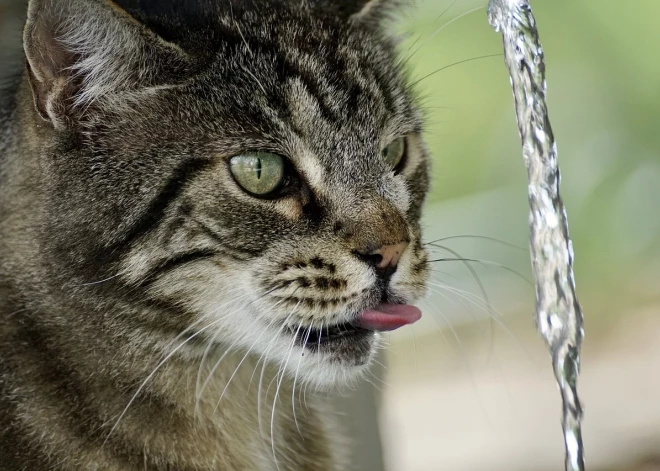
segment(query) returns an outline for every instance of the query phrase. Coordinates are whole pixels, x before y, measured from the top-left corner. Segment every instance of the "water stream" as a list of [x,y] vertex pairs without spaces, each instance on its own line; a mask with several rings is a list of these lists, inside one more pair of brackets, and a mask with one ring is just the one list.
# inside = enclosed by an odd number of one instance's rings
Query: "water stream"
[[559,191],[560,179],[556,145],[549,119],[546,102],[545,62],[534,17],[528,0],[490,0],[488,8],[489,23],[503,36],[505,62],[509,70],[524,159],[528,174],[528,195],[530,207],[530,249],[536,285],[536,323],[539,331],[547,343],[552,360],[554,372],[562,398],[562,422],[566,452],[565,471],[584,471],[584,458],[581,428],[582,410],[577,391],[577,382],[580,366],[580,349],[584,334],[583,317],[576,294],[573,267],[574,254],[568,231],[567,215]]

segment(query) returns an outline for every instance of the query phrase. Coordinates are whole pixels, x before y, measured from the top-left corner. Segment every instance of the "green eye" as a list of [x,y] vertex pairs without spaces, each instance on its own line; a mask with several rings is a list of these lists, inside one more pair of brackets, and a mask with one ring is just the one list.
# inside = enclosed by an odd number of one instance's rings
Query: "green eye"
[[254,195],[261,196],[269,194],[278,189],[283,180],[284,174],[284,159],[280,156],[275,154],[264,152],[254,152],[235,156],[230,159],[230,169],[237,183],[246,191]]
[[401,161],[404,155],[405,151],[405,138],[401,137],[396,139],[391,143],[384,149],[382,154],[385,161],[391,168],[395,168]]

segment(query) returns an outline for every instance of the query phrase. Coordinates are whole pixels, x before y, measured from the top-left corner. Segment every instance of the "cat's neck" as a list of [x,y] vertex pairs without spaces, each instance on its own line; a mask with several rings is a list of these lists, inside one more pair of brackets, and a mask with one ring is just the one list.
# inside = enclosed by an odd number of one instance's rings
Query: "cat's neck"
[[[251,354],[246,356],[241,352],[228,352],[221,347],[205,357],[194,359],[195,365],[205,365],[199,368],[184,364],[174,365],[161,376],[156,387],[163,393],[174,399],[188,418],[186,424],[193,424],[187,431],[191,445],[206,447],[208,456],[233,456],[234,460],[244,460],[246,464],[235,463],[230,469],[275,469],[276,461],[280,469],[313,470],[333,470],[339,461],[335,455],[342,448],[328,440],[336,434],[333,412],[326,398],[313,391],[307,391],[304,382],[294,380],[269,363],[264,366],[263,358]],[[201,430],[211,431],[202,438],[198,438]],[[181,437],[182,430],[177,428],[176,434]]]
[[[337,447],[328,442],[332,425],[332,413],[325,399],[312,392],[306,393],[304,384],[293,380],[269,364],[263,365],[258,356],[226,351],[220,346],[201,358],[178,358],[162,366],[149,389],[162,403],[153,402],[142,411],[136,409],[131,415],[129,407],[123,419],[128,421],[122,426],[120,420],[116,430],[138,430],[146,436],[136,439],[137,443],[149,444],[150,453],[170,462],[183,464],[199,461],[202,469],[241,469],[274,470],[276,461],[281,469],[302,470],[335,469]],[[144,427],[142,419],[145,415],[154,418],[152,427]],[[170,425],[161,428],[157,437],[153,434],[164,421]],[[169,400],[176,411],[167,409]]]

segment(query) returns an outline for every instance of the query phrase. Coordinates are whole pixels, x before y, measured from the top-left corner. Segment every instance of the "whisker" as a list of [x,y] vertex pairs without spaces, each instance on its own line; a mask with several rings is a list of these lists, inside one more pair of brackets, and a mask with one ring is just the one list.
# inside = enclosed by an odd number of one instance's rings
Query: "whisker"
[[235,368],[226,384],[225,385],[221,394],[211,415],[215,415],[222,400],[229,386],[245,360],[252,352],[248,349]]
[[[247,349],[247,353],[245,354],[232,374],[226,385],[214,410],[214,414],[219,404],[234,376],[243,362],[247,357],[252,352],[254,347],[261,338],[262,335],[267,332],[270,327],[277,322],[277,318],[271,320],[261,332],[257,338],[253,343],[250,348]],[[293,313],[292,311],[287,317],[274,338],[275,339],[271,339],[271,343],[278,338],[283,329],[286,325],[286,323]],[[258,361],[247,388],[249,390],[253,376],[258,366]],[[218,362],[214,367],[215,368],[229,351],[229,349],[221,358]],[[209,375],[208,381],[211,375]],[[280,303],[278,302],[276,305]]]
[[[378,385],[376,384],[367,377],[365,376],[363,379],[367,382],[373,387],[380,393],[383,394],[384,392],[382,388]],[[372,375],[372,377],[376,377],[374,376]]]
[[[287,316],[273,338],[272,338],[267,346],[265,351],[261,355],[257,362],[249,383],[248,389],[250,385],[257,368],[262,359],[264,360],[264,363],[266,363],[267,358],[264,358],[267,354],[274,342],[278,340],[281,334],[287,326],[289,319],[293,316],[295,312],[296,307]],[[276,320],[275,318],[271,324],[271,326]]]
[[[493,426],[491,420],[484,403],[483,399],[476,381],[476,378],[469,361],[466,351],[460,338],[452,325],[438,309],[437,311],[438,315],[442,318],[446,326],[448,327],[452,334],[460,351],[461,358],[469,374],[470,381],[477,395],[478,401],[481,409],[488,421],[492,429]],[[432,316],[430,316],[435,322],[445,341],[447,340],[442,331],[442,330],[436,319]]]
[[[479,288],[483,296],[484,301],[488,308],[488,313],[493,320],[494,317],[491,311],[493,307],[489,300],[487,292],[476,271],[470,264],[469,262],[465,261],[463,264],[468,271]],[[438,244],[434,242],[433,246],[442,248],[452,254],[456,257],[461,258],[460,254],[454,250]],[[492,326],[491,328],[489,338],[489,351],[492,351],[493,345],[492,330],[493,332]]]
[[[258,421],[259,433],[262,439],[265,439],[263,430],[263,426],[261,416],[261,404],[262,402],[261,397],[261,393],[264,375],[266,366],[266,362],[264,361],[261,371],[259,379],[257,394],[257,417]],[[258,366],[259,362],[258,361],[255,367],[255,373]]]
[[487,312],[492,317],[494,312],[499,315],[504,315],[499,311],[490,303],[486,300],[471,292],[450,286],[443,283],[436,282],[432,280],[429,280],[429,284],[446,290],[465,300],[470,302],[479,308]]
[[[440,290],[429,287],[431,291],[441,296],[449,301],[453,303],[455,299],[456,300],[467,309],[475,323],[479,321],[479,318],[472,308],[472,304],[483,309],[483,307],[477,303],[474,299],[469,298],[447,288],[452,288],[449,286],[444,284],[440,284],[433,282],[429,282],[434,286],[439,287],[448,291],[448,294],[447,294]],[[453,296],[453,299],[449,297],[449,294]],[[491,336],[492,334],[492,325],[491,327]]]
[[413,324],[411,327],[413,336],[414,356],[415,373],[418,373],[418,361],[417,340],[416,335]]
[[[210,316],[200,316],[185,329],[167,344],[168,345],[162,349],[166,352],[169,348],[169,347],[175,343],[187,333],[199,324],[205,321]],[[245,295],[226,301],[215,309],[213,313],[216,313],[226,306],[237,300],[247,296],[247,293]],[[238,288],[234,290],[229,290],[228,294],[229,293],[233,293],[242,290]]]
[[23,312],[29,311],[28,310],[27,308],[23,308],[12,312],[6,316],[7,319],[12,317]]
[[[301,302],[299,301],[291,312],[287,316],[283,322],[280,328],[274,337],[267,346],[265,351],[260,356],[255,366],[255,368],[249,382],[248,389],[250,386],[259,364],[266,354],[273,342],[279,338],[279,336],[286,326],[290,318],[294,315],[295,311]],[[286,300],[285,298],[275,303],[275,307]],[[291,297],[297,291],[298,287],[291,293]]]
[[[452,287],[447,285],[431,282],[433,285],[448,291],[456,296],[460,299],[471,302],[478,307],[482,309],[489,314],[489,321],[490,329],[487,329],[484,333],[488,341],[489,356],[492,354],[494,346],[493,331],[493,322],[497,323],[504,330],[518,342],[518,341],[510,330],[504,323],[504,322],[494,316],[493,311],[503,318],[503,314],[500,312],[493,306],[472,293]],[[475,322],[478,321],[477,316],[467,303],[466,306]],[[443,293],[431,287],[428,288],[441,295],[446,297]]]
[[270,429],[271,445],[273,456],[277,469],[280,470],[276,455],[275,446],[274,434],[275,416],[276,405],[279,394],[280,388],[282,384],[288,363],[292,352],[295,345],[296,339],[300,330],[301,326],[299,325],[295,333],[292,338],[290,349],[283,367],[281,367],[281,375],[279,375],[271,413],[271,424]]
[[[417,47],[410,55],[405,61],[402,65],[404,65],[422,49],[424,45],[425,45],[447,27],[458,20],[476,11],[484,9],[486,7],[482,6],[468,11],[454,18],[446,23],[440,27]],[[454,2],[445,11],[441,16],[448,11],[455,2]]]
[[[517,337],[513,333],[500,318],[505,316],[500,312],[494,308],[493,308],[499,316],[490,315],[489,319],[494,322],[498,325],[513,339],[529,361],[533,362],[531,356],[527,350]],[[444,285],[436,285],[439,287],[449,290],[455,290],[457,289]],[[464,294],[462,295],[469,294],[475,296],[471,293],[467,292],[463,292],[461,293],[456,293],[457,295]],[[484,306],[478,306],[480,307],[485,310]],[[432,288],[433,291],[437,292]],[[476,301],[472,300],[474,301],[476,305]]]
[[447,276],[456,280],[457,278],[457,276],[448,272],[440,270],[436,268],[430,267],[429,270],[434,273],[436,273]]
[[[423,35],[420,34],[396,63],[396,68],[403,67],[414,54],[413,52],[410,57],[406,57],[412,48],[422,39]],[[439,16],[438,16],[430,23],[434,23],[439,20],[456,4],[458,0],[454,0],[445,10],[441,12]]]
[[215,325],[225,319],[219,318],[193,334],[177,347],[172,350],[152,371],[145,379],[138,388],[120,415],[104,440],[103,444],[104,446],[117,427],[124,416],[130,407],[146,385],[161,367],[188,342],[209,328]]
[[[448,290],[450,295],[451,294],[456,297],[461,304],[467,309],[475,323],[478,323],[479,319],[472,307],[470,303],[475,304],[480,307],[475,301],[450,290]],[[492,324],[493,320],[489,318],[489,323],[490,329],[484,329],[484,335],[489,343],[489,351],[492,351],[493,341],[493,331]],[[430,290],[446,299],[451,301],[448,295],[439,290],[429,287]],[[437,286],[447,290],[449,286],[442,284],[431,283]]]
[[423,35],[421,34],[417,36],[413,42],[404,53],[400,55],[400,57],[395,64],[395,68],[399,69],[401,67],[405,66],[405,65],[408,61],[409,58],[407,56],[409,52],[410,54],[411,49],[422,39]]
[[[530,286],[534,286],[532,282],[523,275],[515,270],[509,267],[499,263],[486,260],[474,259],[466,259],[461,256],[458,252],[443,245],[437,244],[437,242],[433,242],[429,244],[433,247],[441,249],[446,251],[458,258],[453,260],[463,260],[466,267],[470,266],[468,262],[479,263],[485,265],[492,265],[497,266],[510,272],[515,274],[522,279],[527,282]],[[477,273],[472,270],[471,273]]]
[[[211,370],[207,378],[201,387],[201,389],[198,387],[201,380],[201,370],[208,352],[213,342],[214,336],[205,351],[201,361],[198,373],[196,387],[196,400],[195,411],[198,412],[198,405],[204,390],[211,379],[214,373],[220,364],[238,342],[239,339],[235,340],[226,350],[220,358],[215,364]],[[263,334],[277,321],[274,318],[259,335],[248,351],[250,353]],[[223,395],[238,369],[238,366],[230,378],[213,412],[215,413]],[[278,288],[274,288],[269,290],[257,298],[250,301],[249,305],[276,290]],[[255,317],[250,327],[254,326],[258,321],[258,317]],[[285,300],[284,299],[277,302],[273,307],[273,308]],[[247,354],[241,361],[241,364],[245,359]]]
[[294,380],[292,394],[292,408],[294,420],[297,429],[302,439],[304,440],[304,437],[301,432],[297,419],[295,409],[295,390],[299,371],[301,363],[305,353],[305,348],[308,340],[311,333],[313,323],[311,323],[307,330],[303,344],[300,356],[294,377]]
[[432,241],[421,244],[424,245],[434,245],[437,247],[443,247],[437,245],[436,246],[437,242],[441,242],[454,239],[466,238],[486,240],[490,241],[495,242],[501,245],[517,249],[526,252],[528,249],[524,247],[501,240],[493,237],[477,235],[471,235],[460,235],[448,236],[441,238],[436,239]]
[[379,361],[374,358],[373,360],[372,358],[372,362],[380,366],[385,371],[387,371],[387,366],[383,364],[383,363]]
[[[447,110],[456,111],[456,107],[440,106],[431,106],[423,105],[424,110]],[[440,123],[444,123],[449,121],[439,121]],[[429,134],[432,135],[441,135],[439,134]],[[433,131],[429,131],[430,133]]]
[[120,276],[122,274],[120,273],[114,275],[104,279],[92,282],[89,282],[76,285],[77,286],[91,286],[101,284],[116,278]]
[[[391,388],[391,385],[385,381],[380,378],[377,377],[372,371],[368,370],[367,369],[367,374],[371,376],[374,380],[378,382],[382,385],[388,388]],[[384,391],[375,385],[377,384],[369,382],[381,392],[383,392]],[[365,379],[367,379],[366,376]]]
[[[237,21],[235,20],[233,12],[233,4],[230,0],[229,5],[230,9],[230,13],[232,20],[238,31],[248,52],[254,57],[254,54],[251,49],[243,34],[241,29]],[[265,89],[261,83],[253,73],[246,67],[245,71],[252,77],[263,92],[265,96],[269,96]]]
[[[197,410],[197,405],[201,399],[204,391],[219,366],[224,359],[229,354],[240,339],[240,338],[234,341],[223,353],[218,361],[214,365],[198,392],[196,392],[196,412]],[[238,369],[247,355],[245,355],[234,371],[223,390],[216,406],[214,409],[213,413],[214,415],[220,402],[231,381],[238,370]],[[252,349],[256,344],[266,330],[264,328],[255,341],[251,348],[246,351],[251,354]],[[257,323],[258,319],[256,316],[249,328],[251,328]],[[201,378],[198,374],[198,380]]]
[[468,262],[477,263],[486,266],[491,265],[502,269],[516,275],[522,280],[534,288],[534,285],[531,280],[530,280],[519,272],[505,265],[495,262],[487,260],[476,259],[468,258],[442,258],[440,259],[429,260],[428,263],[447,262]]
[[[324,322],[322,318],[321,321],[319,332],[319,336],[317,340],[317,370],[321,370],[321,339],[323,330]],[[306,400],[306,392],[309,386],[305,389],[304,397],[306,410],[309,411],[309,409]]]
[[[198,405],[204,390],[208,382],[220,363],[234,346],[238,343],[239,339],[235,340],[230,347],[228,347],[221,357],[211,370],[200,391],[201,376],[203,367],[209,352],[215,344],[215,340],[221,332],[217,331],[210,339],[201,359],[196,380],[195,389],[195,416],[198,412]],[[250,328],[254,326],[258,320],[256,316],[250,326]],[[250,294],[246,294],[237,298],[242,299]],[[235,302],[237,299],[234,299],[230,302]],[[227,305],[229,303],[225,303],[223,306]]]
[[[257,399],[257,415],[259,431],[262,438],[265,438],[264,433],[264,429],[261,414],[261,393],[265,371],[266,369],[268,353],[272,347],[271,346],[275,340],[279,338],[279,336],[286,325],[290,317],[294,315],[295,311],[300,303],[300,301],[289,314],[282,324],[282,326],[273,339],[271,339],[264,352],[256,364],[253,376],[263,357],[262,367],[258,384]],[[270,384],[264,395],[264,400],[268,392]],[[274,440],[272,436],[270,436],[271,442]],[[277,377],[277,373],[273,379],[273,380]],[[251,376],[250,383],[251,385],[252,378]]]
[[442,71],[454,66],[469,62],[488,58],[497,57],[501,57],[504,55],[500,53],[494,54],[484,55],[467,59],[462,60],[449,64],[438,69],[432,72],[412,83],[410,86],[413,87],[417,85],[421,82]]

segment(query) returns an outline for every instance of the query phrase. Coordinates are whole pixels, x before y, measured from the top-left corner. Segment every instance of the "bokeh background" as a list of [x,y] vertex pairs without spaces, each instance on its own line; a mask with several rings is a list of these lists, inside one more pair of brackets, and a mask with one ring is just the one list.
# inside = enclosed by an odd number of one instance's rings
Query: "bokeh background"
[[[416,326],[391,333],[382,367],[371,377],[371,386],[348,401],[355,412],[346,414],[365,458],[360,466],[367,471],[380,470],[376,454],[382,449],[388,471],[546,471],[562,469],[563,453],[560,424],[560,401],[545,348],[533,325],[533,291],[529,269],[526,182],[508,78],[502,57],[478,57],[501,53],[500,37],[486,23],[486,0],[417,0],[415,7],[402,14],[396,32],[407,36],[400,48],[428,115],[427,140],[433,154],[433,186],[425,214],[426,237],[436,259],[468,258],[479,262],[444,261],[433,263],[434,277],[427,299],[419,304],[425,316]],[[660,64],[656,51],[660,43],[660,2],[656,0],[532,0],[546,56],[550,115],[558,142],[563,194],[575,249],[578,294],[585,313],[586,333],[579,387],[585,408],[584,435],[588,468],[593,471],[660,470],[660,136]],[[16,38],[26,1],[0,0],[0,56]],[[369,417],[379,404],[380,432]]]

